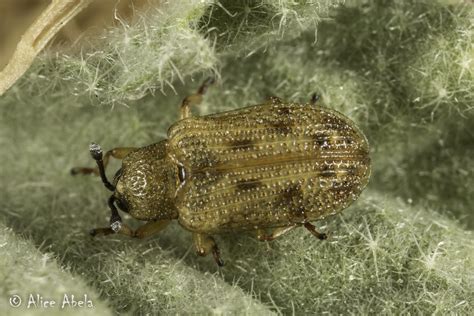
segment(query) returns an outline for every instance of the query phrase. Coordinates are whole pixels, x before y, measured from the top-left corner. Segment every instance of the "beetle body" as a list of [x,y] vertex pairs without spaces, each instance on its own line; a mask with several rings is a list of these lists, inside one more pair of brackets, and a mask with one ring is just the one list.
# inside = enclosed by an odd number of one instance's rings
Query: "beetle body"
[[370,170],[367,139],[350,120],[337,112],[326,108],[295,104],[273,102],[223,113],[199,117],[192,117],[176,122],[168,131],[168,140],[134,151],[124,159],[121,176],[117,186],[117,197],[125,202],[131,215],[139,219],[177,219],[182,226],[190,231],[208,234],[279,227],[321,219],[345,208],[358,197],[368,181]]
[[[114,192],[108,201],[112,214],[111,227],[92,230],[93,235],[117,232],[134,237],[145,237],[158,232],[172,220],[177,219],[182,227],[192,232],[198,254],[203,255],[212,252],[217,263],[222,266],[217,246],[211,235],[228,232],[255,231],[259,240],[272,240],[295,227],[303,226],[320,239],[324,239],[325,235],[317,232],[311,222],[333,215],[347,207],[358,197],[368,182],[370,171],[369,146],[366,138],[352,121],[339,112],[312,104],[285,103],[275,97],[266,103],[222,113],[198,117],[190,117],[189,105],[198,104],[207,86],[203,85],[196,94],[184,99],[181,109],[181,119],[169,128],[167,139],[143,148],[117,148],[108,152],[102,162],[102,151],[98,145],[91,145],[91,153],[98,165],[98,169],[84,168],[73,168],[73,173],[99,173],[107,188]],[[122,167],[117,173],[112,184],[106,179],[104,170],[110,155],[123,160]],[[122,222],[115,205],[133,217],[149,222],[134,231]],[[274,233],[266,235],[266,231],[271,229]]]

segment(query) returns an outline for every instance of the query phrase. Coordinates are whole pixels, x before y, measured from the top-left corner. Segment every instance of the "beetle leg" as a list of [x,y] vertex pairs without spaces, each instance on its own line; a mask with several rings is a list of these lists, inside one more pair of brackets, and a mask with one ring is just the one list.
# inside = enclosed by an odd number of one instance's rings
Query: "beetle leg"
[[89,233],[92,237],[101,236],[103,236],[117,233],[131,237],[134,237],[134,233],[132,229],[127,225],[122,223],[120,228],[117,232],[110,227],[104,227],[91,229]]
[[[126,157],[130,152],[136,149],[135,147],[118,147],[120,148],[115,148],[106,152],[104,156],[103,161],[104,168],[106,168],[108,164],[110,157],[112,157],[118,159],[122,159]],[[100,175],[98,167],[93,168],[87,167],[75,167],[70,170],[70,171],[72,175],[83,174],[89,174],[93,173],[96,175]]]
[[130,237],[134,237],[134,231],[127,225],[123,223],[121,218],[115,205],[116,197],[113,195],[111,195],[108,200],[108,205],[110,209],[111,213],[110,221],[110,226],[105,228],[99,228],[93,229],[89,232],[92,236],[101,235],[108,235],[114,233],[118,233],[126,235]]
[[225,264],[224,263],[220,257],[220,252],[216,243],[213,237],[205,234],[195,233],[193,233],[193,238],[197,253],[200,256],[205,256],[211,252],[211,250],[214,258],[214,259],[218,266],[222,266]]
[[134,233],[134,237],[141,239],[154,235],[158,233],[167,227],[171,222],[170,220],[159,220],[155,221],[150,221],[143,225],[138,228]]
[[208,77],[203,83],[197,91],[197,92],[184,98],[181,104],[180,109],[180,113],[181,119],[183,119],[191,116],[190,107],[198,105],[202,102],[203,96],[207,90],[209,86],[215,82],[215,79],[212,77]]
[[90,230],[89,233],[92,237],[110,235],[108,234],[112,234],[116,233],[109,227],[103,227],[99,228],[95,228]]
[[256,236],[259,241],[271,241],[285,234],[293,229],[299,225],[294,224],[290,226],[277,228],[272,231],[271,234],[266,234],[264,230],[260,229],[256,230]]
[[92,229],[89,234],[94,237],[97,236],[103,236],[117,233],[120,234],[141,239],[151,236],[161,231],[166,228],[171,221],[169,220],[160,220],[158,221],[150,221],[145,224],[141,226],[136,230],[134,231],[127,225],[123,223],[120,223],[120,227],[118,231],[116,231],[110,227],[104,227]]
[[327,235],[325,233],[321,233],[316,230],[315,226],[308,222],[306,223],[304,223],[304,227],[309,231],[316,237],[321,240],[323,240],[327,239]]
[[311,98],[310,100],[310,104],[312,105],[316,105],[316,104],[321,97],[321,96],[316,93],[313,93]]

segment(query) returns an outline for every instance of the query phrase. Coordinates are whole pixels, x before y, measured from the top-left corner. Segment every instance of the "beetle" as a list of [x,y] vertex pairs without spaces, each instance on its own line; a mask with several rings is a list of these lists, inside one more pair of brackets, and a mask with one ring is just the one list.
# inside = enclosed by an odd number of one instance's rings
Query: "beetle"
[[[102,149],[94,143],[90,145],[90,153],[97,164],[96,168],[75,167],[71,170],[72,174],[85,174],[94,173],[100,176],[105,186],[113,192],[108,201],[111,214],[110,227],[96,228],[91,231],[92,236],[116,233],[139,238],[151,236],[161,231],[173,220],[177,220],[182,227],[192,233],[197,254],[203,256],[212,253],[217,264],[222,267],[219,249],[212,235],[229,232],[253,231],[259,240],[270,241],[297,227],[304,227],[319,239],[326,239],[326,234],[318,232],[312,222],[337,213],[346,208],[357,198],[368,182],[370,174],[369,142],[359,128],[348,118],[339,112],[316,104],[316,96],[307,104],[292,103],[273,97],[264,103],[226,112],[202,116],[191,116],[191,107],[199,104],[213,79],[207,79],[196,92],[185,98],[180,107],[181,119],[170,127],[166,139],[142,148],[125,147],[112,149],[103,156]],[[110,157],[124,159],[111,184],[104,173]],[[139,220],[148,221],[134,231],[122,221],[118,208]]]

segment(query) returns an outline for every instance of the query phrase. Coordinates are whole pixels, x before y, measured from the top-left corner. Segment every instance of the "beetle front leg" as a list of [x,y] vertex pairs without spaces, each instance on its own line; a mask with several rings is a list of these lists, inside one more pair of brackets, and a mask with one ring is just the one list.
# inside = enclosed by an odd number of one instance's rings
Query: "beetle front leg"
[[141,239],[154,235],[160,232],[168,226],[171,222],[171,220],[159,220],[155,221],[150,221],[143,225],[138,228],[134,233],[134,237]]
[[256,230],[256,236],[259,241],[271,241],[287,233],[299,225],[294,224],[290,226],[277,228],[272,231],[271,234],[266,234],[264,230],[260,229]]
[[213,77],[208,77],[203,83],[197,91],[197,92],[183,99],[183,100],[180,107],[180,118],[183,119],[191,116],[191,114],[190,107],[198,105],[202,102],[203,96],[207,90],[209,86],[213,84],[215,81]]
[[89,233],[93,236],[102,235],[107,235],[115,233],[118,233],[126,235],[130,237],[134,237],[134,233],[132,229],[127,225],[123,223],[121,218],[115,205],[116,197],[113,195],[111,195],[108,200],[108,204],[111,212],[111,216],[109,221],[110,225],[109,227],[92,229]]
[[160,220],[158,221],[150,221],[139,227],[134,231],[127,225],[123,223],[120,223],[120,228],[116,231],[110,227],[104,227],[92,229],[90,233],[93,237],[98,236],[103,236],[117,233],[131,237],[136,238],[142,239],[156,234],[160,232],[164,229],[170,224],[171,220]]
[[[135,147],[120,147],[112,149],[106,152],[104,156],[103,161],[104,168],[106,168],[108,164],[110,157],[112,157],[120,160],[124,158],[132,151],[136,149]],[[93,173],[96,175],[100,175],[99,170],[97,167],[93,168],[89,167],[75,167],[70,170],[70,171],[72,175],[83,174],[89,174]]]
[[135,235],[132,229],[127,225],[122,223],[121,228],[117,231],[114,230],[110,227],[103,227],[91,229],[89,233],[92,237],[100,236],[104,236],[112,234],[120,234],[125,235],[129,237],[134,237]]
[[198,255],[201,256],[205,256],[211,252],[211,250],[214,258],[214,259],[218,266],[223,266],[224,264],[223,260],[220,257],[220,252],[216,243],[213,237],[209,236],[209,235],[197,233],[193,233],[193,238],[196,250]]

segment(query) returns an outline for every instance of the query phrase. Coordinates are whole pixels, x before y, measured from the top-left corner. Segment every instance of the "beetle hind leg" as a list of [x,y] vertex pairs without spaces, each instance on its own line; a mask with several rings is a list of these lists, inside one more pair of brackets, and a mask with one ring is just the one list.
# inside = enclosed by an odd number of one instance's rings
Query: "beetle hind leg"
[[308,222],[307,222],[303,224],[306,229],[312,234],[316,237],[321,240],[323,240],[327,239],[327,234],[323,233],[321,233],[317,231],[315,226]]
[[212,252],[215,261],[218,266],[223,266],[224,264],[223,260],[220,257],[220,252],[218,247],[213,237],[205,234],[195,233],[194,232],[193,237],[193,238],[197,253],[200,256],[205,256]]

